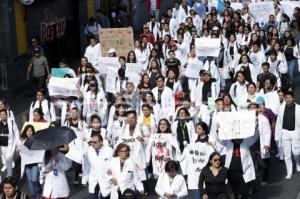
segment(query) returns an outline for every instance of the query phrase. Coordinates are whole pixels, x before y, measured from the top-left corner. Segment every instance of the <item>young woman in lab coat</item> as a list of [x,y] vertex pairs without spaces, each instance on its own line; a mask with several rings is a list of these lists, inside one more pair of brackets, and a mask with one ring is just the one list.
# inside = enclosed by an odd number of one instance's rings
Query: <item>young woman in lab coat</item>
[[98,83],[94,81],[91,81],[89,85],[89,90],[84,96],[83,109],[82,113],[84,118],[86,119],[87,123],[89,123],[91,116],[91,115],[96,114],[101,118],[101,122],[103,126],[105,126],[107,122],[106,119],[107,105],[108,106],[104,91],[98,87]]
[[172,123],[172,132],[176,137],[178,141],[181,153],[182,152],[183,152],[185,146],[191,142],[192,138],[192,137],[195,133],[195,130],[193,122],[190,118],[190,115],[187,109],[183,108],[180,108],[178,111],[176,120]]
[[67,180],[65,173],[71,166],[71,161],[68,160],[63,154],[59,152],[58,148],[55,148],[50,151],[46,151],[45,155],[45,159],[43,164],[42,167],[42,174],[44,178],[44,186],[42,195],[44,199],[51,199],[66,198],[68,197],[70,192]]
[[115,114],[113,118],[109,118],[107,129],[108,135],[110,139],[112,142],[112,147],[115,148],[116,148],[121,139],[123,135],[123,124],[125,123],[126,115],[126,106],[123,104],[119,104],[115,106]]
[[165,172],[161,175],[159,176],[155,189],[156,193],[159,195],[159,199],[178,199],[186,197],[188,194],[188,192],[185,180],[183,176],[179,173],[179,170],[180,166],[174,161],[168,161],[165,167]]
[[108,171],[107,173],[110,180],[112,184],[111,191],[111,199],[119,199],[122,195],[126,189],[130,189],[134,191],[138,191],[142,196],[144,193],[144,188],[136,170],[136,167],[134,163],[131,158],[129,158],[130,151],[130,147],[124,143],[120,143],[117,147],[114,153],[114,156],[111,160],[108,167]]
[[30,150],[23,144],[35,133],[35,128],[31,125],[26,125],[24,129],[20,136],[20,139],[17,143],[17,150],[19,151],[21,158],[21,179],[23,176],[25,172],[28,182],[29,190],[32,198],[35,199],[38,195],[38,194],[41,189],[41,187],[39,183],[39,163],[42,163],[43,160],[44,150],[38,150],[32,151],[33,153],[37,152],[37,155],[40,155],[40,162],[37,162],[29,164],[25,164],[24,162],[25,162],[24,158],[28,159],[33,158],[29,155],[34,155],[28,151]]

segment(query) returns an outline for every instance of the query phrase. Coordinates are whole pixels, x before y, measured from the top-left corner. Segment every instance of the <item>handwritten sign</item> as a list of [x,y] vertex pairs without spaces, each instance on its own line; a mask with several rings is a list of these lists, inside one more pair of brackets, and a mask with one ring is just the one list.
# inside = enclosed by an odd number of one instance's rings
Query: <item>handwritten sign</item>
[[253,136],[255,133],[256,119],[256,115],[255,111],[237,111],[235,112],[222,112],[218,113],[217,118],[217,122],[219,125],[218,135],[220,140],[241,139],[242,139]]
[[69,69],[67,68],[52,68],[51,71],[51,76],[56,77],[64,78],[65,76],[65,75],[69,74]]
[[249,6],[249,10],[253,17],[255,22],[259,22],[259,23],[263,22],[267,22],[268,20],[270,15],[274,14],[274,5],[273,1],[269,2],[259,2],[251,3]]
[[120,66],[120,65],[119,61],[117,57],[101,57],[99,61],[99,65],[97,67],[98,70],[101,75],[103,74],[107,74],[107,69],[108,67],[113,68],[117,68],[117,70]]
[[48,128],[49,128],[50,123],[44,122],[25,122],[23,125],[22,130],[22,132],[27,125],[32,125],[34,128],[36,132],[40,130],[42,130]]
[[72,96],[77,97],[79,96],[78,91],[77,84],[79,80],[79,78],[65,78],[51,77],[49,81],[48,88],[50,97],[51,96],[67,97]]
[[141,73],[143,69],[143,65],[142,65],[139,63],[126,63],[126,73],[129,72]]
[[99,31],[101,47],[101,52],[104,57],[108,56],[108,53],[109,49],[113,48],[115,49],[118,56],[123,56],[127,57],[128,52],[132,50],[134,47],[133,33],[133,29],[131,28],[101,28]]
[[197,56],[205,56],[218,57],[220,50],[220,45],[221,41],[220,38],[196,38],[195,40],[196,52]]

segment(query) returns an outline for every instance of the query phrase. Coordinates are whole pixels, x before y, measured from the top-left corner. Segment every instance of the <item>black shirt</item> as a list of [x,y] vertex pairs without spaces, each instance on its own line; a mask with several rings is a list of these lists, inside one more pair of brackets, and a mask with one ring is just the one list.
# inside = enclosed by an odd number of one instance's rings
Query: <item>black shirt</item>
[[211,93],[212,89],[211,91],[211,86],[212,82],[210,80],[209,82],[205,82],[203,83],[202,92],[202,102],[205,104],[207,104],[208,100],[208,93]]
[[287,104],[285,107],[283,118],[283,124],[282,128],[286,130],[291,131],[295,130],[295,107],[296,109],[295,102],[294,104],[289,106]]
[[165,63],[165,66],[166,64],[168,70],[173,70],[177,77],[179,76],[179,66],[181,65],[180,61],[176,58],[172,60],[171,59],[167,59]]
[[[201,199],[204,194],[207,194],[209,199],[213,199],[222,198],[226,199],[229,198],[227,194],[226,184],[225,183],[227,176],[227,169],[223,167],[219,170],[219,172],[217,176],[214,176],[210,168],[208,167],[204,167],[201,172],[199,180],[199,190],[201,194]],[[204,182],[205,184],[205,188],[203,188]]]
[[287,47],[284,52],[285,56],[287,61],[291,61],[295,59],[294,55],[293,54],[293,48],[291,48]]
[[259,85],[261,90],[264,86],[264,83],[265,79],[270,79],[273,86],[274,85],[275,85],[277,81],[277,79],[275,75],[271,73],[266,74],[262,73],[257,76],[257,80],[259,83]]
[[163,90],[164,89],[159,90],[161,89],[158,89],[158,97],[157,102],[160,106],[161,104],[161,97]]
[[172,81],[167,80],[166,82],[166,86],[173,90],[174,85],[174,81],[170,82]]
[[0,146],[8,146],[8,142],[9,132],[8,125],[3,123],[4,122],[0,122]]

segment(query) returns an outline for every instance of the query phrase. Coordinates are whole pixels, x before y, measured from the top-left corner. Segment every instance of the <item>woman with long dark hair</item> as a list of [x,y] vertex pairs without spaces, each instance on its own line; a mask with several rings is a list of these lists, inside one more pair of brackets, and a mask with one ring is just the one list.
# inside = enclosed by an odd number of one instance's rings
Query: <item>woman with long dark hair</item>
[[[221,166],[221,157],[219,153],[215,152],[214,152],[210,155],[208,165],[202,169],[199,180],[199,190],[201,195],[201,199],[229,199],[226,186],[227,172],[228,172],[226,168]],[[205,188],[204,186],[205,183]]]

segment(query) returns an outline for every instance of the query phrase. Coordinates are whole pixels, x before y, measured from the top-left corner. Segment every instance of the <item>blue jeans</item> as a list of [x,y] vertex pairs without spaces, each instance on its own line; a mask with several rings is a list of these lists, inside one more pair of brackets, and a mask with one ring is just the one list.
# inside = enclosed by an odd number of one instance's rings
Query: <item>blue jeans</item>
[[31,193],[32,197],[36,197],[40,189],[39,178],[39,169],[37,164],[32,164],[28,165],[25,165],[25,173],[28,180],[29,189]]
[[294,77],[294,70],[296,63],[296,59],[295,59],[291,61],[287,61],[288,71],[289,76],[291,81],[293,81]]
[[193,199],[200,199],[200,195],[201,197],[200,192],[198,189],[193,189],[192,191],[191,189]]

